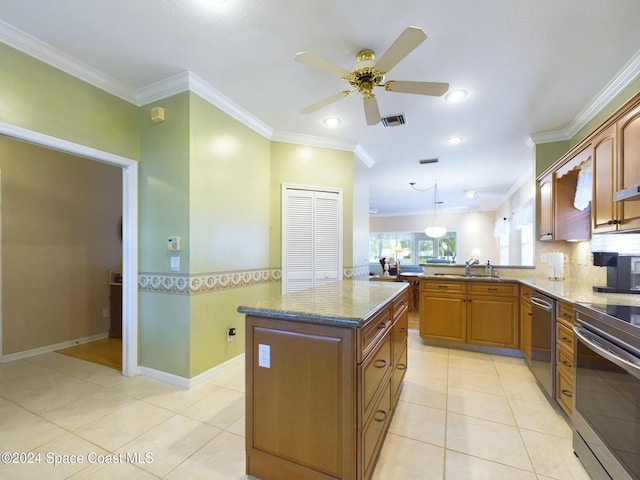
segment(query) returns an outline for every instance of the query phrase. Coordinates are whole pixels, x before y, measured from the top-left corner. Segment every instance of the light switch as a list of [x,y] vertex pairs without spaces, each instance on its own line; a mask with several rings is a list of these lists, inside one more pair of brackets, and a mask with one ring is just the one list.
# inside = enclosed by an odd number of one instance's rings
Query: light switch
[[179,271],[180,269],[180,257],[176,257],[178,256],[174,257],[170,257],[170,271]]
[[260,344],[258,346],[258,367],[270,368],[270,345]]

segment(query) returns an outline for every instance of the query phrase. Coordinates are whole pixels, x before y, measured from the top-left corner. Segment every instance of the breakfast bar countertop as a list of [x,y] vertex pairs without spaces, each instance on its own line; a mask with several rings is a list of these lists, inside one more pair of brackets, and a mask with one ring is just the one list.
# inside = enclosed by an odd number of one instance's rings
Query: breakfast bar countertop
[[237,311],[245,314],[273,318],[282,318],[310,323],[314,323],[352,328],[356,328],[364,325],[386,304],[402,290],[408,288],[408,283],[398,282],[373,282],[358,280],[343,280],[283,295],[279,295],[247,305],[238,306]]

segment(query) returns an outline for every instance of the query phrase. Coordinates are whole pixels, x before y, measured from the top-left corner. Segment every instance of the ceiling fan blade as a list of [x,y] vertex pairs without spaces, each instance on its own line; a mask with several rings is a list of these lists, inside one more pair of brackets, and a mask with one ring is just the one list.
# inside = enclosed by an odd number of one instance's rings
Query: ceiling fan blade
[[316,69],[335,76],[343,78],[350,74],[348,71],[316,55],[309,52],[301,52],[295,55],[295,60]]
[[375,64],[375,68],[382,73],[387,73],[398,63],[426,39],[427,37],[426,33],[420,27],[407,27],[381,57]]
[[309,114],[314,112],[351,94],[351,91],[347,90],[348,91],[343,91],[326,98],[304,108],[299,111],[304,114]]
[[386,91],[394,92],[415,94],[437,96],[443,96],[449,89],[449,84],[447,83],[426,82],[412,81],[389,81],[384,86]]
[[370,95],[369,97],[363,97],[363,103],[366,121],[369,126],[378,124],[381,120],[381,118],[377,101],[374,95]]

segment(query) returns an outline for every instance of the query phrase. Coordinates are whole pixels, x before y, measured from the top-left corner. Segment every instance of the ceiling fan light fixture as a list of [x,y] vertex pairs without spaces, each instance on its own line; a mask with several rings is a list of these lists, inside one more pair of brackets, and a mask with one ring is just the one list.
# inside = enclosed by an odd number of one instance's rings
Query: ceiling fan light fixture
[[465,98],[468,94],[469,93],[465,90],[459,89],[461,90],[452,90],[446,93],[444,97],[446,101],[454,103],[460,101]]

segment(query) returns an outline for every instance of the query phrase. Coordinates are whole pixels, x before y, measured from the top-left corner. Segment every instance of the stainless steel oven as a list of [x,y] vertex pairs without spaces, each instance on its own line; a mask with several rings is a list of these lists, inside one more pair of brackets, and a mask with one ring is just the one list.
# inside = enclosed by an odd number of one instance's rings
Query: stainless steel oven
[[576,349],[573,423],[575,428],[573,442],[574,450],[593,479],[612,479],[617,480],[640,479],[640,306],[591,305],[576,305],[576,324],[573,329],[576,336]]

